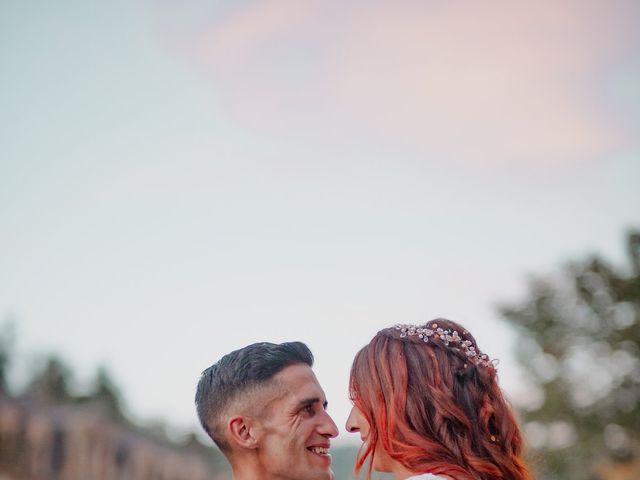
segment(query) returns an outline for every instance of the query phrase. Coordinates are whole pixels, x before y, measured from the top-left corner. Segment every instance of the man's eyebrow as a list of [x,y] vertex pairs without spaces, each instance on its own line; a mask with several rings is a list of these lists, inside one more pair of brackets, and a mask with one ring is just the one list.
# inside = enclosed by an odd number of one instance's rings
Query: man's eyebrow
[[[312,405],[316,403],[320,403],[321,401],[320,397],[312,397],[304,399],[303,399],[298,402],[296,406],[296,409],[300,409],[310,405]],[[327,400],[324,400],[322,403],[323,408],[326,409],[328,405],[328,404]]]

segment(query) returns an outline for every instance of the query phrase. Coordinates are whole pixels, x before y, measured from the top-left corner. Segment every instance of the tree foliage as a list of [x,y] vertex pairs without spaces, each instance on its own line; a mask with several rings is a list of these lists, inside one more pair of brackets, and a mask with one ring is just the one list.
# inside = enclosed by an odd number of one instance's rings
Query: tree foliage
[[94,389],[89,399],[102,405],[109,417],[122,423],[127,421],[123,410],[122,401],[122,396],[118,387],[105,366],[100,366],[97,371],[96,377],[94,383]]
[[517,358],[533,381],[532,400],[523,413],[526,433],[533,447],[538,449],[538,469],[542,479],[598,479],[598,466],[618,462],[640,462],[640,233],[635,232],[627,236],[628,264],[617,268],[598,256],[568,265],[559,278],[547,278],[532,280],[527,300],[520,304],[501,308],[504,316],[518,331]]
[[8,393],[9,387],[8,373],[12,354],[14,339],[14,328],[12,323],[7,322],[0,325],[0,395],[4,393]]
[[26,391],[27,396],[34,399],[39,402],[49,404],[62,404],[70,402],[73,397],[70,391],[71,375],[71,370],[62,359],[54,355],[50,355],[45,360],[43,369],[32,376]]

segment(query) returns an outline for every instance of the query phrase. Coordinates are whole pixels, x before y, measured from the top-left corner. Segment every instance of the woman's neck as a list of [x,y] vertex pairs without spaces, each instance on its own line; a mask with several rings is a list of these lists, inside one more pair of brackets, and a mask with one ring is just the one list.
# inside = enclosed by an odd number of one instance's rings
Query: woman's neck
[[393,469],[392,472],[396,480],[404,480],[412,476],[418,475],[426,472],[414,472],[407,469],[401,464],[398,463]]

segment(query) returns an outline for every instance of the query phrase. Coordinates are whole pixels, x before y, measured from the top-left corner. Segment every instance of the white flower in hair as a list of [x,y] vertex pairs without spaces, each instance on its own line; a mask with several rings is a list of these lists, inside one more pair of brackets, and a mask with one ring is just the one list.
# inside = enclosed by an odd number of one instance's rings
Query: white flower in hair
[[464,352],[466,356],[476,364],[481,366],[495,368],[498,362],[497,360],[491,361],[487,355],[478,351],[471,341],[467,340],[463,340],[459,333],[455,330],[445,329],[440,327],[435,322],[430,325],[422,327],[409,324],[395,324],[394,329],[400,332],[400,338],[404,338],[408,336],[416,336],[421,339],[426,343],[429,343],[429,338],[440,339],[445,346],[451,346],[454,348],[458,348]]

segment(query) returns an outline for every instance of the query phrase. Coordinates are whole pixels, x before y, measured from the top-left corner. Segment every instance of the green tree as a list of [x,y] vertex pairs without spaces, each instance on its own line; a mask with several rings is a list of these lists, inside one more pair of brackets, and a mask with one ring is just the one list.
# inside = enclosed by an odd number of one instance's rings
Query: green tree
[[26,393],[27,396],[43,403],[57,404],[68,403],[72,398],[70,391],[70,386],[72,373],[71,370],[62,359],[55,355],[50,355],[45,359],[44,366],[40,371],[34,374],[27,388]]
[[118,387],[107,370],[105,366],[100,366],[97,371],[93,391],[89,398],[90,400],[98,403],[109,417],[122,423],[127,423],[126,417],[123,411],[122,402],[122,396]]
[[574,480],[600,478],[598,467],[619,462],[638,462],[640,458],[640,233],[636,232],[627,236],[628,264],[617,268],[598,256],[568,265],[558,278],[539,278],[532,281],[526,301],[519,304],[502,308],[502,314],[518,331],[517,357],[533,382],[532,401],[523,412],[527,437],[538,452],[536,465],[541,478]]
[[9,391],[8,376],[8,372],[10,365],[13,351],[14,337],[14,325],[10,320],[0,325],[0,394],[7,394]]

